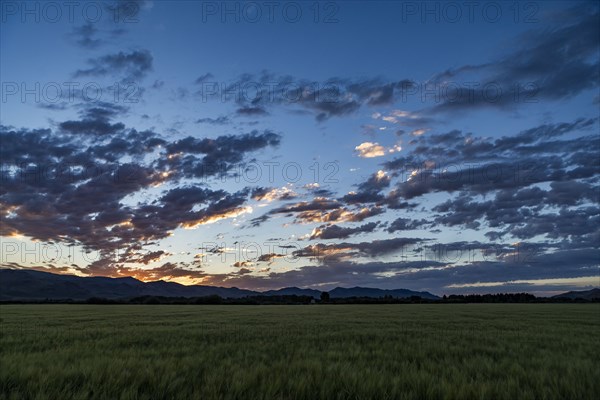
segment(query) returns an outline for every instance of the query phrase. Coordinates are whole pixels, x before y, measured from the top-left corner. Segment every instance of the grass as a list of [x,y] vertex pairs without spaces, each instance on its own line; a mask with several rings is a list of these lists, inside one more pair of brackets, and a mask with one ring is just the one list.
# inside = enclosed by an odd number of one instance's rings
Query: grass
[[596,399],[600,389],[600,304],[465,304],[457,305],[233,306],[180,306],[0,305],[0,399],[245,399],[328,399]]

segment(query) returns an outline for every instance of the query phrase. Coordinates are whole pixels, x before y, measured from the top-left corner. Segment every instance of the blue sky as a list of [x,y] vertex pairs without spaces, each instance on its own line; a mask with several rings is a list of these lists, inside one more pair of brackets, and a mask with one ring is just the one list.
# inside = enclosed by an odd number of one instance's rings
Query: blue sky
[[82,2],[73,8],[62,2],[4,2],[1,9],[2,141],[2,266],[84,275],[121,276],[251,288],[363,286],[428,290],[437,293],[520,291],[548,293],[600,285],[598,181],[600,176],[598,123],[599,41],[597,2],[480,3],[471,10],[468,2],[276,2],[272,16],[264,2],[139,1],[135,2]]

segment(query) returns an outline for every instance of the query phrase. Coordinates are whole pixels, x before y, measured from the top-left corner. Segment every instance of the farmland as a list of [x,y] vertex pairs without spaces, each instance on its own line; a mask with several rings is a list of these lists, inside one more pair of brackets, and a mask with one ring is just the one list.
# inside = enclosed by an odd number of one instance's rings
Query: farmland
[[0,399],[301,399],[593,399],[600,391],[600,304],[416,304],[407,305],[220,306],[112,305],[0,305]]

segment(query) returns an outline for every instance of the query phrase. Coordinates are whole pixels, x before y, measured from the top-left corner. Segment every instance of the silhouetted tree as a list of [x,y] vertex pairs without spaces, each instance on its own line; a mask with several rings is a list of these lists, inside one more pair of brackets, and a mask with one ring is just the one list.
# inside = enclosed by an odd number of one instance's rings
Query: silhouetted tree
[[328,292],[322,292],[320,296],[321,301],[324,302],[328,302],[330,300],[330,296]]

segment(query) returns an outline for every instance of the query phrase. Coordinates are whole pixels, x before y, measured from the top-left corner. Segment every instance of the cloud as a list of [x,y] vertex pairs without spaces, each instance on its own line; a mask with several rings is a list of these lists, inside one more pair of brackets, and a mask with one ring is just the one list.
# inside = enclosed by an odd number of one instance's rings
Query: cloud
[[274,259],[286,257],[287,256],[283,254],[273,253],[265,253],[267,254],[262,254],[258,257],[256,261],[261,262],[265,262],[272,263]]
[[[181,185],[179,178],[195,174],[199,165],[222,162],[226,166],[223,170],[203,168],[203,177],[225,174],[237,163],[243,163],[247,154],[279,143],[279,135],[269,132],[222,136],[210,139],[191,138],[168,141],[151,131],[138,131],[119,123],[119,129],[113,132],[73,129],[74,124],[58,124],[59,130],[44,129],[40,130],[14,129],[4,126],[0,127],[0,157],[3,161],[2,178],[3,183],[0,194],[1,235],[9,237],[19,235],[46,242],[60,242],[70,245],[80,245],[87,250],[100,252],[100,259],[80,269],[82,273],[111,276],[126,263],[151,263],[168,254],[162,250],[148,253],[141,250],[146,246],[167,237],[178,227],[190,228],[249,212],[247,203],[252,189],[246,188],[231,193],[221,189],[214,190],[200,185]],[[82,110],[82,121],[107,122],[125,110],[98,105]],[[165,191],[153,190],[154,195],[140,195],[163,184],[170,185]],[[125,200],[132,197],[140,200],[135,203]],[[127,158],[137,162],[124,162]],[[175,161],[181,158],[187,162]]]
[[219,116],[221,117],[213,118],[208,117],[206,118],[201,118],[197,120],[196,119],[196,123],[202,124],[219,125],[225,125],[229,123],[230,121],[228,117],[226,116]]
[[403,148],[398,144],[394,145],[388,148],[383,147],[377,143],[365,142],[355,147],[355,151],[357,152],[359,157],[364,158],[371,158],[380,157],[389,154],[400,152]]
[[297,257],[305,257],[319,259],[325,262],[333,260],[337,260],[364,257],[372,258],[374,257],[392,255],[401,251],[405,250],[409,247],[421,243],[425,242],[429,239],[413,238],[393,238],[389,239],[374,240],[369,242],[351,243],[347,242],[328,244],[324,244],[320,243],[307,246],[299,250],[294,251],[293,255]]
[[75,73],[75,77],[117,77],[121,78],[123,82],[137,82],[144,78],[152,69],[153,63],[153,57],[148,50],[137,50],[129,52],[119,52],[114,54],[110,54],[100,57],[87,60],[91,67],[87,69],[79,70]]
[[[246,271],[248,273],[252,271],[244,267],[252,266],[253,264],[252,262],[248,261],[238,261],[233,264],[234,269],[235,268],[240,268]],[[242,271],[240,270],[241,271],[236,271],[239,273]]]
[[358,204],[382,202],[384,198],[382,191],[388,187],[389,187],[391,180],[390,176],[383,170],[380,170],[371,175],[369,179],[357,185],[358,190],[349,193],[343,196],[340,200],[350,204]]
[[339,208],[341,204],[338,201],[322,197],[318,197],[309,202],[307,201],[290,204],[277,208],[271,211],[271,214],[276,214],[280,213],[290,214],[299,212],[314,211],[319,211],[330,210]]
[[185,278],[191,280],[203,279],[207,275],[203,272],[198,270],[192,270],[184,268],[184,266],[176,263],[167,262],[159,267],[151,269],[129,268],[120,268],[120,276],[131,276],[137,279],[145,281],[171,280],[175,278]]
[[265,215],[267,214],[261,216],[253,218],[249,221],[250,223],[249,227],[250,227],[254,228],[259,226],[263,223],[267,221],[269,219],[269,215]]
[[441,267],[445,264],[433,261],[420,261],[397,263],[385,263],[379,262],[357,263],[350,261],[333,261],[329,263],[304,266],[283,272],[271,272],[266,276],[248,275],[241,277],[225,274],[213,275],[207,278],[203,283],[215,285],[223,285],[241,287],[250,287],[260,290],[278,289],[291,286],[316,288],[323,290],[330,290],[337,286],[348,287],[358,286],[367,287],[376,287],[390,289],[405,288],[422,289],[418,282],[411,280],[405,280],[400,274],[404,271]]
[[[397,109],[392,111],[386,115],[378,112],[372,114],[372,118],[374,119],[383,121],[387,123],[396,124],[405,127],[419,128],[412,131],[418,133],[419,131],[424,129],[423,126],[429,125],[435,123],[435,119],[431,116],[426,115],[422,112],[409,111]],[[397,131],[397,135],[400,136],[405,132],[402,130]],[[416,82],[414,86],[417,86]]]
[[170,254],[162,250],[158,250],[156,251],[150,252],[140,256],[139,258],[131,260],[133,261],[131,262],[135,262],[147,265],[147,264],[158,261],[159,260],[164,257],[168,256]]
[[58,126],[62,132],[78,135],[98,135],[96,136],[112,135],[123,132],[125,128],[124,124],[119,122],[112,124],[111,119],[124,114],[129,110],[126,107],[114,104],[103,102],[98,102],[91,105],[87,105],[80,113],[81,120],[72,120],[61,122]]
[[359,222],[376,215],[382,214],[385,211],[379,207],[365,207],[352,209],[347,207],[340,201],[321,197],[318,197],[309,202],[305,201],[278,207],[270,211],[268,215],[281,214],[288,216],[295,216],[295,222],[299,223],[328,222],[326,223],[339,222]]
[[419,137],[412,152],[406,156],[384,163],[384,167],[400,179],[393,191],[388,194],[388,201],[400,199],[408,200],[431,192],[451,192],[467,191],[474,195],[496,190],[525,187],[538,183],[590,178],[599,172],[598,166],[589,161],[598,158],[598,152],[593,143],[596,139],[592,136],[581,135],[574,139],[559,139],[569,133],[586,132],[598,124],[598,118],[588,119],[581,118],[570,123],[545,124],[524,131],[512,136],[507,136],[492,140],[477,137],[454,130],[446,133]]
[[252,197],[255,200],[259,201],[272,202],[276,200],[282,201],[283,200],[290,200],[295,198],[299,195],[287,187],[275,188],[268,188],[260,187],[253,190]]
[[263,108],[261,107],[241,107],[236,110],[236,114],[243,116],[262,116],[270,114]]
[[422,208],[430,217],[399,217],[385,228],[390,233],[428,229],[438,231],[444,227],[476,230],[491,240],[545,240],[559,248],[572,250],[597,248],[600,230],[588,228],[600,217],[598,208],[600,165],[596,162],[600,157],[596,135],[591,134],[598,126],[598,118],[580,118],[570,122],[548,123],[521,131],[514,135],[491,139],[455,130],[444,133],[433,133],[416,137],[414,143],[403,156],[383,163],[383,170],[373,174],[366,180],[356,185],[358,189],[341,197],[338,201],[347,204],[360,204],[371,203],[378,207],[392,209],[415,209],[418,203],[432,198],[431,193],[442,193],[444,200]]
[[[110,0],[102,3],[106,11],[100,10],[96,10],[97,18],[91,18],[95,21],[88,21],[84,24],[73,28],[71,35],[77,45],[88,50],[93,50],[107,43],[108,36],[117,37],[127,31],[122,27],[132,23],[139,22],[139,14],[143,8],[151,5],[150,0]],[[98,25],[106,27],[105,30],[98,29]]]
[[94,49],[100,46],[103,42],[102,40],[96,37],[98,34],[98,30],[93,23],[87,22],[86,24],[79,26],[73,28],[72,36],[76,38],[76,43],[80,46],[87,49]]
[[302,221],[306,223],[311,222],[360,222],[364,220],[383,213],[385,211],[380,207],[364,207],[352,210],[345,207],[341,207],[332,211],[323,213],[307,212],[300,213],[297,217],[297,221]]
[[[526,101],[557,100],[572,97],[583,91],[597,88],[600,83],[600,65],[597,56],[600,28],[598,24],[599,14],[596,6],[586,11],[583,7],[577,7],[579,11],[575,21],[569,19],[559,27],[542,31],[529,31],[516,41],[514,51],[495,61],[476,65],[466,65],[439,73],[428,83],[441,87],[446,87],[444,99],[426,112],[430,114],[475,109],[481,107],[503,108],[515,106]],[[450,84],[453,80],[460,79],[466,80],[474,76],[480,76],[477,87],[468,88]]]
[[431,225],[431,223],[424,219],[415,220],[406,218],[399,217],[391,223],[387,229],[388,233],[393,233],[397,231],[407,231],[411,230],[422,229],[426,227]]
[[[238,105],[237,114],[248,116],[263,116],[269,114],[269,109],[279,106],[290,107],[295,111],[312,113],[317,121],[324,121],[332,117],[346,116],[355,113],[363,106],[379,106],[391,104],[402,95],[413,88],[414,82],[408,80],[388,81],[379,78],[359,79],[354,80],[334,77],[321,82],[316,82],[287,75],[280,76],[268,71],[264,71],[258,74],[245,73],[224,87],[223,93],[237,93],[237,96],[227,96],[228,101],[234,102]],[[211,86],[210,90],[202,90],[197,93],[204,98],[217,98]],[[204,78],[200,83],[207,83]]]
[[[375,77],[357,79],[334,77],[318,82],[289,75],[281,75],[268,71],[257,73],[244,73],[224,87],[223,93],[235,93],[226,100],[237,105],[237,115],[263,116],[276,107],[285,107],[294,112],[312,113],[319,123],[334,117],[353,115],[365,107],[393,106],[401,101],[405,103],[409,96],[423,96],[428,90],[437,93],[434,103],[417,111],[395,110],[387,114],[373,112],[373,118],[384,122],[412,128],[413,136],[423,134],[430,125],[440,121],[439,115],[474,110],[482,108],[505,109],[515,109],[527,104],[544,100],[558,100],[572,97],[587,90],[597,88],[600,83],[600,66],[597,56],[597,38],[600,34],[597,7],[575,7],[569,14],[569,18],[556,27],[542,31],[529,31],[514,40],[513,50],[496,59],[477,64],[465,65],[439,72],[427,81],[419,82],[409,79],[386,79]],[[204,98],[223,98],[212,90],[199,93]],[[365,126],[372,131],[373,127]]]
[[[529,291],[558,290],[553,281],[544,283],[542,280],[562,280],[577,277],[595,277],[597,283],[598,275],[594,268],[597,263],[597,250],[568,250],[551,253],[540,252],[531,254],[521,253],[521,259],[516,255],[497,261],[476,260],[466,264],[455,264],[435,255],[416,260],[385,262],[378,261],[360,262],[325,256],[334,252],[336,248],[345,251],[343,244],[336,247],[312,247],[305,249],[303,253],[309,256],[319,254],[323,262],[316,265],[308,265],[283,272],[272,272],[265,276],[247,276],[242,279],[226,275],[214,275],[206,280],[212,284],[257,288],[262,290],[293,286],[318,288],[329,290],[337,286],[348,287],[356,286],[385,288],[389,289],[404,288],[416,290],[428,290],[436,294],[451,293],[468,293],[486,291],[486,289],[474,288],[479,282],[505,282],[502,287],[496,286],[488,288],[489,292],[508,291]],[[525,284],[516,285],[510,281],[520,281],[540,280],[529,285]],[[569,287],[565,282],[565,290]]]
[[355,147],[355,151],[357,152],[359,157],[364,158],[371,158],[380,157],[385,155],[385,148],[377,143],[369,142],[365,142]]
[[315,228],[311,234],[310,239],[312,240],[317,239],[321,239],[325,240],[330,239],[345,239],[353,235],[364,233],[368,233],[373,232],[378,225],[379,224],[375,222],[371,222],[363,225],[352,228],[353,227],[341,227],[338,225],[323,225]]
[[201,75],[196,79],[194,83],[197,84],[201,84],[209,80],[210,79],[214,78],[214,75],[210,73],[206,73],[202,75]]
[[111,11],[109,15],[114,19],[112,20],[126,23],[137,22],[137,18],[142,9],[152,4],[150,0],[116,0],[110,2],[106,4],[107,9]]
[[261,132],[254,130],[249,133],[238,135],[228,135],[215,138],[198,138],[190,136],[172,142],[165,145],[167,157],[159,159],[156,163],[156,168],[163,171],[171,171],[177,178],[204,178],[212,176],[226,176],[234,166],[242,162],[246,153],[257,151],[266,147],[273,147],[278,145],[281,139],[280,135],[268,130]]

